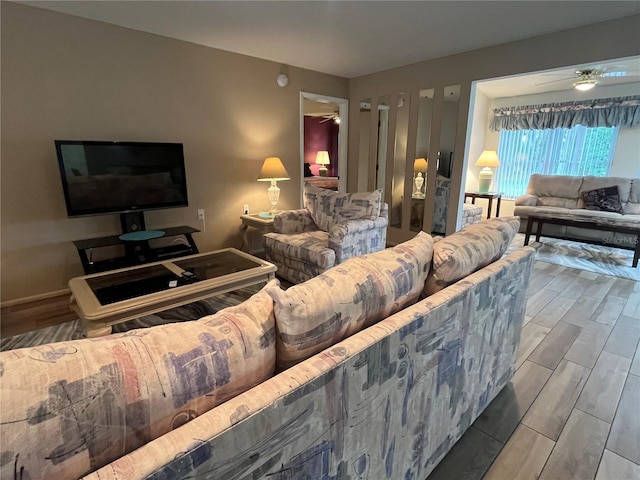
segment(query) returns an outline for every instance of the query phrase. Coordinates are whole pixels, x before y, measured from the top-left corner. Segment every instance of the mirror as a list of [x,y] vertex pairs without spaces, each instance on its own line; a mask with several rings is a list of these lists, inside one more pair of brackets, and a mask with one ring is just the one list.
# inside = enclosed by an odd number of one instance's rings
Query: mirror
[[378,103],[378,141],[377,152],[376,175],[376,188],[385,190],[387,153],[389,125],[389,111],[390,99],[388,95],[379,97]]
[[412,198],[410,225],[411,231],[419,231],[423,229],[424,210],[427,187],[427,173],[429,152],[431,136],[431,129],[433,113],[434,89],[425,89],[419,91],[418,102],[418,112],[416,146],[413,173]]
[[440,234],[446,234],[446,222],[450,193],[452,164],[454,160],[454,151],[456,136],[459,106],[460,90],[460,85],[453,85],[444,87],[444,93],[441,120],[441,127],[439,149],[437,159],[437,170],[435,196],[435,205],[433,215],[432,232]]
[[396,126],[394,142],[394,152],[391,188],[390,225],[396,227],[401,227],[402,221],[403,200],[405,195],[405,183],[407,169],[406,160],[407,141],[409,122],[409,95],[405,93],[398,93],[397,98],[396,121]]
[[368,183],[368,173],[370,150],[370,141],[371,109],[371,98],[367,98],[360,101],[359,116],[359,136],[358,179],[358,191],[367,191]]

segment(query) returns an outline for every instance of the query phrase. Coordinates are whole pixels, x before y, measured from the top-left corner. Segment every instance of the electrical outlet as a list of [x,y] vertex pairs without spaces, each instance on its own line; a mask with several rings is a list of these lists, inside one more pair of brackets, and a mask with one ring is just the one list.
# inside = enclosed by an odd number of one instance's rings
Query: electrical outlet
[[205,210],[203,209],[199,209],[198,208],[197,213],[198,220],[203,221],[205,220]]
[[249,214],[249,206],[248,204],[244,204],[243,207],[243,214]]

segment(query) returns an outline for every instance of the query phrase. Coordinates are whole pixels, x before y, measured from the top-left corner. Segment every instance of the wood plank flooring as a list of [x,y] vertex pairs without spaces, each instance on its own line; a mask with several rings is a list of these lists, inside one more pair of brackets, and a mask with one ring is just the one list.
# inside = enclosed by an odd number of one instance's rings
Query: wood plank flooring
[[608,276],[543,262],[535,262],[527,295],[527,309],[517,361],[517,370],[512,380],[493,401],[432,473],[428,480],[476,479],[493,480],[640,480],[640,282]]

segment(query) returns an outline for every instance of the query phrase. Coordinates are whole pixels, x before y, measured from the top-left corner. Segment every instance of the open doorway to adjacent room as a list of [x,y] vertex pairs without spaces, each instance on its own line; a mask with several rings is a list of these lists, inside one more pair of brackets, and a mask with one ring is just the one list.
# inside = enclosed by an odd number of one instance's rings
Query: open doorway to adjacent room
[[300,101],[300,120],[301,128],[300,149],[302,176],[302,182],[307,181],[319,187],[342,191],[346,191],[347,153],[348,105],[348,99],[332,97],[305,92],[301,92]]

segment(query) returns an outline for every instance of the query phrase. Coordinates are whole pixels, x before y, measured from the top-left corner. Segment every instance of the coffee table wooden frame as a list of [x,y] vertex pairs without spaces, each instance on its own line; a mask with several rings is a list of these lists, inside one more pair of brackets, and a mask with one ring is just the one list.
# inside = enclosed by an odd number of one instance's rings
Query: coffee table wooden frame
[[548,216],[543,214],[531,215],[528,217],[524,245],[527,246],[533,229],[533,224],[537,222],[536,236],[535,240],[539,241],[542,234],[542,228],[545,223],[578,228],[581,228],[636,235],[635,245],[631,245],[608,243],[585,239],[579,239],[565,236],[549,235],[545,234],[545,236],[598,245],[624,249],[634,251],[632,267],[637,267],[640,257],[640,226],[607,224],[597,222],[597,220],[577,219],[571,219],[559,216],[556,214],[549,213]]
[[[165,310],[213,296],[271,280],[275,277],[277,266],[234,248],[220,250],[127,268],[73,278],[68,282],[71,292],[70,307],[77,313],[84,324],[87,332],[87,337],[95,337],[111,333],[111,325]],[[183,270],[174,263],[223,252],[229,252],[257,263],[256,267],[210,279],[203,280],[153,293],[105,305],[101,304],[87,283],[87,279],[147,268],[162,265],[179,275]]]

